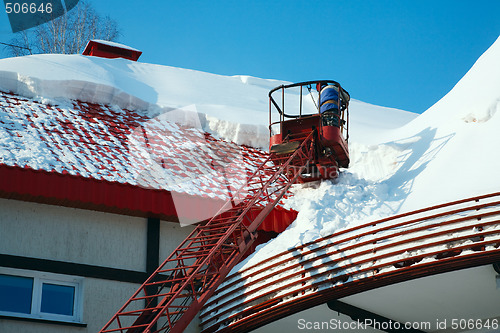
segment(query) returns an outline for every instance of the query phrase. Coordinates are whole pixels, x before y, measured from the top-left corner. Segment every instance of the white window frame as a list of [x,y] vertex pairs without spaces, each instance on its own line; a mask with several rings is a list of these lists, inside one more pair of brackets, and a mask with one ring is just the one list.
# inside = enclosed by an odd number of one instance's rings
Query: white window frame
[[[82,323],[83,317],[83,283],[84,279],[81,277],[28,270],[23,270],[10,268],[0,267],[0,274],[7,275],[32,278],[33,280],[33,286],[31,308],[31,313],[29,314],[6,311],[0,311],[0,316],[6,316],[13,317],[37,319],[53,321],[73,323]],[[75,291],[73,303],[73,316],[41,312],[42,283],[74,287]]]

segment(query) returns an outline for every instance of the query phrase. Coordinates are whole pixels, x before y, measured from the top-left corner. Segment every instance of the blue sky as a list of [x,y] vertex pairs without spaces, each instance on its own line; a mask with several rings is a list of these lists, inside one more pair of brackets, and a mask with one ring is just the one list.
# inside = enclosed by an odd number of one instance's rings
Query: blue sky
[[[494,0],[465,1],[461,0],[439,1],[382,0],[374,1],[365,0],[265,1],[256,0],[212,1],[147,1],[90,0],[100,14],[109,15],[119,23],[122,33],[119,41],[144,51],[140,61],[192,69],[226,75],[241,74],[296,82],[314,79],[332,79],[341,83],[350,93],[353,98],[370,103],[421,113],[445,95],[469,69],[477,59],[500,35],[500,1]],[[7,17],[4,13],[1,17],[0,41],[8,41],[12,36],[8,29]]]

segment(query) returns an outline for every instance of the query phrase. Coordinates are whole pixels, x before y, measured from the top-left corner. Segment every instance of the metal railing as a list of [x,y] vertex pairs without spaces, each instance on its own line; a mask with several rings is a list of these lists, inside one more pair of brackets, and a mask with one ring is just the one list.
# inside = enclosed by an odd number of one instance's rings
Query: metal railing
[[[316,101],[312,95],[312,87],[318,84],[331,85],[337,87],[339,95],[339,109],[340,113],[339,118],[339,122],[342,133],[348,141],[349,133],[348,127],[349,119],[349,111],[348,107],[350,96],[348,92],[342,88],[338,82],[331,80],[318,80],[316,81],[310,81],[302,82],[286,85],[281,85],[272,89],[269,93],[269,127],[270,135],[277,134],[272,128],[276,125],[280,125],[280,133],[282,133],[281,125],[283,121],[305,117],[320,114],[320,92],[318,92],[318,100]],[[285,90],[290,89],[291,91],[294,87],[299,89],[299,110],[298,114],[287,113],[285,109]],[[317,112],[313,114],[303,114],[303,101],[304,87],[308,88],[308,93],[312,98]],[[277,91],[281,91],[281,106],[273,96]],[[273,122],[272,118],[273,110],[279,112],[279,120]],[[344,100],[345,107],[341,106],[340,100]]]
[[343,297],[374,288],[433,274],[492,263],[500,260],[500,193],[493,193],[430,207],[386,218],[376,221],[340,230],[331,235],[280,253],[259,263],[227,277],[216,293],[205,306],[200,316],[203,332],[228,331],[245,332],[313,306],[321,304],[330,299]]

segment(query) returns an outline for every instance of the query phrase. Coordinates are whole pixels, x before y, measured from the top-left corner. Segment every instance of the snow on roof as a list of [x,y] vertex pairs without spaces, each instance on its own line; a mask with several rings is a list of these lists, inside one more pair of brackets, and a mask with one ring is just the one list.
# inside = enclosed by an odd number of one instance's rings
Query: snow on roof
[[[500,169],[500,155],[497,150],[500,145],[500,68],[500,37],[477,61],[474,65],[449,93],[423,114],[400,128],[376,132],[375,128],[368,129],[368,135],[363,136],[364,141],[372,139],[373,144],[354,140],[349,143],[351,162],[349,169],[343,170],[338,180],[331,182],[326,181],[314,187],[298,187],[292,190],[293,194],[284,205],[299,212],[296,220],[282,233],[240,264],[235,270],[250,266],[279,252],[329,235],[338,230],[385,217],[451,201],[499,191],[500,179],[497,174]],[[367,116],[362,123],[351,122],[350,127],[368,128],[372,119]],[[391,112],[384,114],[390,123]]]
[[[500,142],[500,64],[500,37],[481,56],[450,92],[416,119],[399,129],[392,140],[406,146],[411,150],[406,159],[406,166],[400,171],[407,170],[406,178],[411,190],[405,204],[405,209],[414,209],[420,206],[438,202],[455,200],[460,198],[497,190],[500,186],[500,177],[495,176],[500,166],[500,156],[497,152]],[[432,191],[428,189],[435,188],[437,183],[438,188]]]
[[471,68],[453,88],[452,90],[414,121],[408,129],[412,128],[419,129],[426,126],[441,127],[451,130],[456,126],[464,124],[477,123],[484,123],[490,120],[494,115],[498,109],[499,105],[500,69],[500,62],[497,60],[500,55],[500,36],[479,58]]
[[135,62],[124,59],[109,59],[76,55],[37,55],[0,60],[0,89],[31,98],[58,99],[68,99],[108,105],[113,105],[147,114],[158,114],[167,110],[183,108],[194,104],[197,110],[205,119],[203,123],[204,129],[218,137],[241,144],[245,144],[264,148],[268,145],[267,116],[268,109],[267,98],[267,91],[278,84],[278,81],[244,77],[230,77],[177,68]]
[[[241,182],[242,169],[250,169],[264,156],[262,151],[237,144],[266,147],[268,143],[268,91],[283,82],[243,76],[230,77],[171,67],[132,62],[128,60],[56,55],[40,55],[0,60],[0,89],[40,100],[43,104],[4,93],[0,100],[0,160],[3,164],[65,172],[101,179],[123,181],[141,186],[189,192],[196,188],[211,197],[224,197],[224,185],[213,171],[213,165],[226,165],[235,172],[234,183]],[[350,147],[351,166],[334,182],[327,181],[315,186],[298,186],[293,189],[294,195],[285,202],[285,206],[300,211],[297,219],[289,228],[239,265],[235,270],[248,267],[286,249],[332,234],[336,230],[395,214],[466,197],[497,191],[500,186],[500,156],[497,152],[500,145],[500,38],[492,45],[448,94],[423,114],[407,124],[415,115],[398,110],[383,108],[352,100],[350,106]],[[198,119],[198,128],[182,127],[163,115],[176,115],[175,109],[189,109],[191,113],[180,112],[184,123]],[[68,105],[50,106],[50,99],[66,98]],[[192,145],[185,137],[200,145]]]
[[94,39],[88,42],[94,42],[102,44],[120,48],[129,50],[134,51],[141,52],[140,50],[133,48],[124,44],[119,43],[110,41],[97,39]]
[[[95,104],[72,101],[64,105],[48,105],[8,93],[0,92],[0,164],[79,176],[113,182],[126,183],[145,188],[164,190],[211,198],[227,200],[229,187],[237,188],[245,183],[247,172],[252,172],[266,157],[266,153],[254,148],[220,140],[196,127],[187,128],[173,122],[166,116],[150,118],[135,111]],[[173,111],[177,116],[187,114],[183,111]]]
[[[191,135],[193,140],[201,140],[203,136],[210,138],[204,146],[218,152],[215,142],[220,139],[227,141],[229,147],[242,144],[266,149],[269,141],[268,122],[268,91],[285,82],[245,76],[225,76],[184,69],[134,62],[123,59],[108,59],[75,55],[38,55],[0,60],[0,89],[41,101],[36,108],[51,104],[69,104],[66,108],[58,106],[67,117],[73,127],[88,131],[108,146],[117,148],[121,157],[115,162],[110,157],[107,163],[99,163],[99,157],[88,153],[85,147],[74,147],[84,151],[76,155],[64,141],[58,145],[62,155],[69,154],[72,160],[91,158],[96,161],[98,168],[92,168],[92,162],[79,172],[112,180],[116,171],[122,180],[143,186],[161,186],[157,184],[148,184],[148,169],[162,177],[163,189],[179,190],[177,181],[186,179],[182,174],[186,166],[178,166],[179,170],[165,171],[170,161],[161,156],[151,157],[149,143],[138,130],[142,124],[153,133],[159,121],[162,125],[162,135],[171,137],[185,154],[189,153],[189,143],[177,139],[175,133],[184,133],[178,137]],[[416,114],[372,105],[352,99],[350,105],[350,136],[351,166],[335,183],[325,182],[318,188],[298,188],[294,190],[296,195],[287,205],[301,211],[301,220],[286,231],[287,235],[274,240],[276,247],[288,247],[302,241],[308,241],[371,215],[385,216],[400,208],[402,197],[393,193],[408,178],[400,172],[397,177],[391,177],[403,163],[409,144],[376,144],[392,141],[400,126],[415,118]],[[174,109],[191,110],[198,122],[194,133],[186,117],[180,120],[186,127],[175,126],[175,132],[170,128],[168,116],[175,115]],[[24,155],[23,163],[30,163],[31,167],[53,160],[54,156],[43,158],[35,154],[18,140]],[[182,190],[191,193],[196,184],[206,191],[217,189],[223,191],[220,183],[197,181],[194,176],[191,183],[185,183]],[[101,127],[107,134],[121,126],[125,126],[127,133],[116,140],[99,137]],[[239,152],[258,151],[247,147],[239,147]],[[113,125],[104,119],[110,114],[114,117]],[[201,151],[191,156],[194,165]],[[390,184],[388,180],[399,178],[402,182]],[[205,165],[202,174],[209,174],[209,166]],[[55,159],[54,165],[61,169],[61,164]],[[129,145],[138,147],[128,151]],[[118,170],[109,170],[109,164]],[[83,132],[76,135],[84,138]],[[210,191],[213,196],[221,195]]]
[[[216,137],[237,143],[267,149],[269,140],[268,123],[268,94],[269,90],[286,82],[246,76],[224,76],[191,70],[130,61],[125,59],[108,59],[75,55],[62,55],[50,54],[0,59],[0,90],[8,91],[31,98],[48,99],[67,99],[107,105],[115,105],[121,108],[137,111],[141,114],[156,115],[169,110],[194,106],[202,119],[202,129]],[[414,118],[415,114],[399,110],[380,107],[357,101],[352,99],[350,104],[351,114],[351,139],[372,143],[380,133],[398,127]]]

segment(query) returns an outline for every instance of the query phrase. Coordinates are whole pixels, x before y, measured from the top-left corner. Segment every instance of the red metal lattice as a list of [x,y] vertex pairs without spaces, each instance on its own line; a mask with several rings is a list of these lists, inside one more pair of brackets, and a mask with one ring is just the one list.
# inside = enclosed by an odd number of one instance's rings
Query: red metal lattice
[[[314,132],[311,132],[301,143],[298,149],[293,153],[284,155],[270,155],[248,179],[246,184],[240,188],[222,208],[217,215],[205,224],[200,224],[163,263],[102,329],[100,333],[111,332],[126,332],[130,333],[147,332],[182,332],[188,325],[230,271],[250,247],[255,237],[255,232],[260,224],[286,193],[290,187],[307,167],[314,154]],[[255,218],[250,219],[252,209],[262,209]]]

